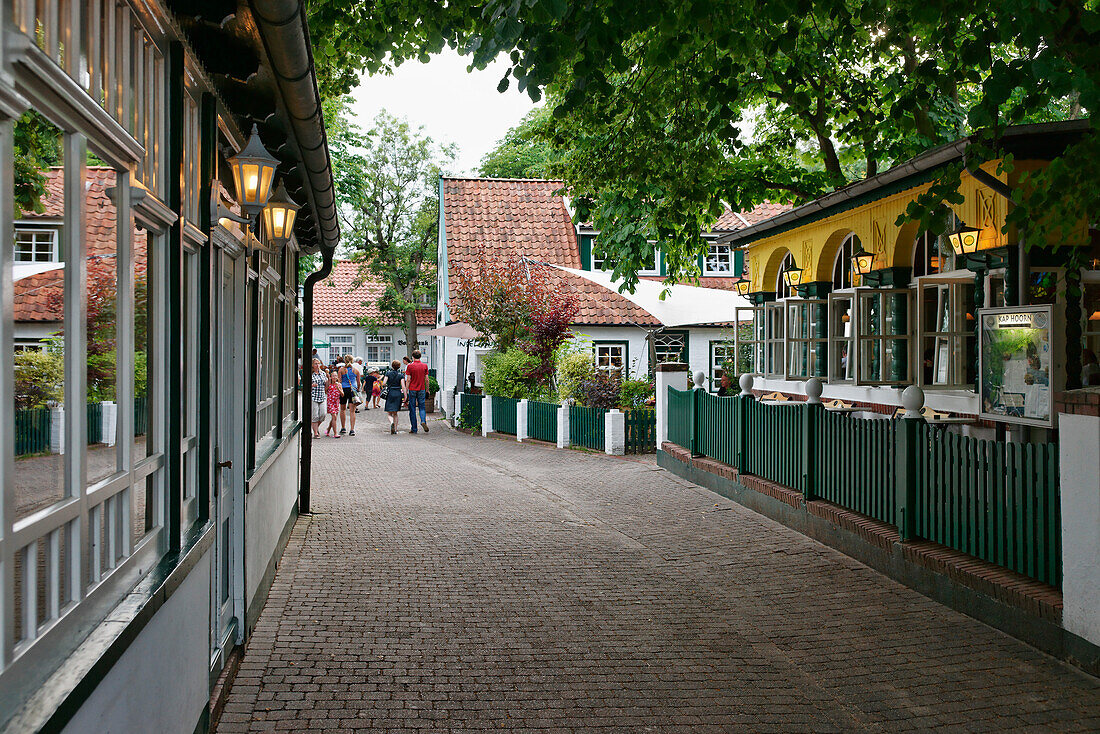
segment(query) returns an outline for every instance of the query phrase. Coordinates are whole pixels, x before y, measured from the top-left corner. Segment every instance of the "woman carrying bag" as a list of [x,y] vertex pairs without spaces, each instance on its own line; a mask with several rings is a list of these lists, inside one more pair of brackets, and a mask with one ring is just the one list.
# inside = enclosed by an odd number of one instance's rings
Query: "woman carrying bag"
[[383,377],[384,385],[382,389],[382,396],[385,401],[384,409],[389,417],[391,434],[397,434],[397,417],[406,396],[405,378],[399,370],[401,362],[394,359],[391,363],[391,369],[387,371]]

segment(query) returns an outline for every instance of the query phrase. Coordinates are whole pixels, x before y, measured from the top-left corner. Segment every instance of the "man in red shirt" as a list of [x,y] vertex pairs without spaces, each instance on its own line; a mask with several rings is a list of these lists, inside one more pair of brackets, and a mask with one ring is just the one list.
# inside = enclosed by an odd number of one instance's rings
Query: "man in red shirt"
[[407,365],[405,373],[407,382],[408,398],[408,406],[411,425],[411,433],[417,433],[417,406],[419,406],[419,423],[426,433],[429,429],[426,422],[426,396],[428,368],[421,360],[421,352],[417,350],[413,352],[413,361]]

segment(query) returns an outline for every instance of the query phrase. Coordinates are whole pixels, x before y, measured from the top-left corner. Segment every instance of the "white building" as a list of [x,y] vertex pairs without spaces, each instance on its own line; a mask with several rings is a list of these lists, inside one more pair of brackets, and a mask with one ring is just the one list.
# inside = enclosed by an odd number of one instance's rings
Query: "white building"
[[[361,357],[366,364],[383,365],[408,354],[406,334],[403,325],[392,323],[392,317],[379,309],[377,303],[385,289],[383,284],[369,278],[356,285],[359,276],[359,265],[349,260],[334,261],[330,276],[314,286],[314,326],[313,341],[319,357],[327,364],[337,357],[350,354],[354,357]],[[435,316],[430,304],[425,303],[425,307],[417,311],[418,331],[423,332],[432,328]],[[429,338],[418,336],[417,341],[425,362],[432,367]],[[378,324],[376,329],[368,329],[364,325],[366,319]]]

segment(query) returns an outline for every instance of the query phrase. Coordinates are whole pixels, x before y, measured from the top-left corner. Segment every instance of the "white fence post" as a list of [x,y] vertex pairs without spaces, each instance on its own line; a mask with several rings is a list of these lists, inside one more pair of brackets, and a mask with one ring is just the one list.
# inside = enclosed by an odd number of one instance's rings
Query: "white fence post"
[[528,420],[528,399],[522,399],[516,403],[516,437],[517,441],[522,441],[528,438],[527,428]]
[[688,365],[684,363],[666,363],[657,365],[656,370],[655,395],[656,406],[656,449],[661,451],[663,443],[667,441],[668,409],[668,386],[681,390],[687,389],[686,376]]
[[625,425],[625,414],[617,409],[611,409],[605,415],[605,454],[621,456],[625,454],[626,434]]
[[101,402],[101,434],[102,442],[108,446],[114,446],[116,442],[117,412],[117,405],[114,401]]
[[[1100,535],[1096,532],[1100,523],[1100,483],[1096,480],[1100,473],[1100,416],[1080,414],[1100,405],[1100,391],[1089,390],[1085,395],[1092,403],[1058,403],[1060,493],[1063,566],[1062,578],[1063,612],[1063,628],[1094,644],[1100,645]],[[1074,413],[1061,412],[1072,409]]]
[[455,414],[455,410],[456,396],[452,390],[441,390],[439,394],[442,398],[441,407],[445,417],[453,421]]
[[65,454],[65,438],[64,421],[65,409],[63,405],[54,407],[50,409],[50,430],[49,451],[53,454]]
[[492,397],[484,394],[481,406],[482,408],[482,435],[485,436],[493,432],[492,407]]
[[570,434],[569,401],[565,400],[558,409],[557,432],[557,448],[566,448],[570,446]]

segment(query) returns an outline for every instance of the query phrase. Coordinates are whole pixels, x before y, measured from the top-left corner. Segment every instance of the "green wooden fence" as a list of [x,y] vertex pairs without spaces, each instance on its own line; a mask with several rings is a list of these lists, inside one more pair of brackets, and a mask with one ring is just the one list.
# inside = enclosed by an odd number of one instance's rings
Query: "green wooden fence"
[[87,442],[89,445],[102,443],[102,414],[103,412],[102,403],[90,403],[86,405],[87,411]]
[[890,524],[896,523],[896,473],[895,421],[883,419],[865,419],[829,412],[817,406],[803,406],[813,414],[813,483],[809,494]]
[[460,407],[458,411],[460,426],[470,428],[480,422],[482,413],[481,405],[485,395],[465,393],[460,393],[459,396]]
[[1057,444],[1024,444],[975,439],[943,431],[921,424],[919,438],[920,455],[917,464],[916,530],[920,536],[1054,585],[1061,584],[1061,539]]
[[[919,537],[947,546],[1056,586],[1061,586],[1061,542],[1057,445],[1001,442],[965,437],[920,421],[912,426],[894,420],[857,418],[829,412],[820,406],[763,404],[754,400],[727,399],[669,389],[669,441],[737,467],[741,473],[759,476],[803,493],[807,499],[821,499],[898,527],[904,538]],[[744,431],[740,457],[736,449],[737,430]]]
[[692,390],[678,390],[670,386],[668,390],[667,435],[669,441],[684,448],[692,450],[693,406]]
[[727,464],[736,465],[737,409],[739,399],[735,397],[719,397],[702,390],[693,390],[693,399],[695,403],[694,430],[694,451]]
[[656,411],[651,409],[636,408],[625,411],[626,444],[625,450],[627,454],[635,454],[654,453],[656,449],[655,445],[656,437]]
[[50,408],[34,408],[14,411],[15,456],[18,456],[48,452],[50,443]]
[[556,404],[533,401],[528,401],[527,430],[529,437],[548,442],[557,442],[557,411],[560,406]]
[[516,435],[517,430],[517,407],[518,399],[495,396],[491,396],[492,426],[494,432],[512,435]]
[[745,471],[749,473],[778,483],[801,492],[805,490],[804,475],[804,444],[806,437],[803,423],[804,405],[771,405],[752,400],[746,400],[741,408],[744,412],[744,430],[751,439],[746,442]]
[[581,446],[602,451],[605,447],[605,409],[572,405],[570,409],[570,445]]

